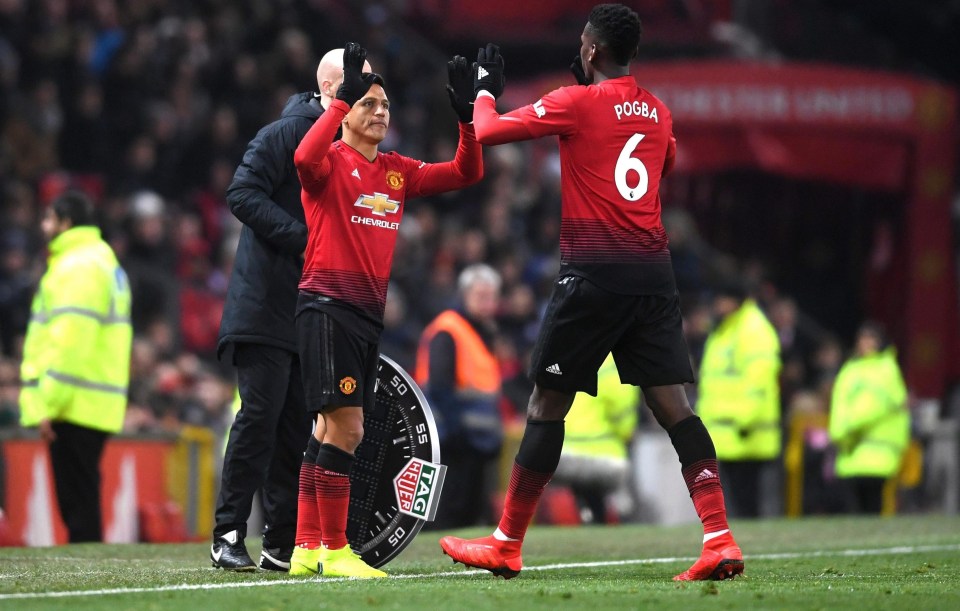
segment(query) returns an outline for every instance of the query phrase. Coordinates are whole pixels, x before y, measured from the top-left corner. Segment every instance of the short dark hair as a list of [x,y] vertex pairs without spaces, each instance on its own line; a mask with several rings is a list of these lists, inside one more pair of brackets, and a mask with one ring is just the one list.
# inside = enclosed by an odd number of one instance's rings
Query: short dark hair
[[860,326],[857,331],[857,336],[866,335],[872,335],[877,341],[880,350],[885,349],[889,344],[889,339],[885,325],[876,320],[865,320]]
[[717,283],[713,291],[715,297],[729,297],[741,301],[747,299],[751,293],[750,287],[747,282],[738,277],[722,277]]
[[381,74],[373,72],[369,73],[361,73],[365,76],[370,75],[372,78],[372,84],[376,84],[381,86],[385,88],[385,82]]
[[62,220],[66,219],[70,221],[72,226],[95,225],[96,223],[94,205],[88,196],[78,191],[72,190],[64,193],[58,197],[52,202],[51,207],[55,215]]
[[623,4],[598,4],[591,10],[588,20],[588,24],[600,41],[612,51],[613,59],[620,65],[627,66],[637,50],[642,31],[641,22],[637,13]]

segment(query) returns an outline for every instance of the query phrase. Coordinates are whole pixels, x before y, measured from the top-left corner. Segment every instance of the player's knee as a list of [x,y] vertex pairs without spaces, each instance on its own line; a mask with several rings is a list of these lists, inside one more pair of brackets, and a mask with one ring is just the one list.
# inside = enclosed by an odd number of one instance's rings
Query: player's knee
[[360,444],[362,440],[364,432],[362,422],[350,427],[344,432],[343,441],[345,449],[353,454]]
[[338,410],[327,417],[327,426],[323,441],[332,444],[348,452],[353,453],[359,445],[364,435],[362,410],[349,408],[349,411],[343,410]]
[[571,407],[575,393],[568,393],[545,389],[535,386],[527,407],[527,418],[533,420],[563,420]]

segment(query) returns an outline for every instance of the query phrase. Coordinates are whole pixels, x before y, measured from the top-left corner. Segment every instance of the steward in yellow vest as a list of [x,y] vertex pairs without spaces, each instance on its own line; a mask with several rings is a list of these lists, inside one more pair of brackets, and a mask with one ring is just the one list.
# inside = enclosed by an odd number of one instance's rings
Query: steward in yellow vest
[[93,225],[93,204],[80,193],[68,193],[53,202],[43,218],[42,228],[49,241],[48,267],[32,303],[31,320],[27,330],[21,373],[21,425],[28,427],[37,426],[49,444],[61,513],[67,526],[71,541],[100,541],[99,461],[106,435],[121,431],[127,402],[132,334],[130,318],[131,295],[127,278],[109,245],[102,240],[99,229]]
[[882,505],[882,490],[885,481],[897,474],[910,440],[910,418],[906,403],[906,387],[892,347],[884,347],[885,342],[882,330],[874,324],[866,323],[859,330],[853,356],[842,366],[835,381],[832,395],[829,426],[829,434],[838,451],[835,464],[835,474],[850,484],[854,503],[853,511],[879,513]]
[[759,515],[760,496],[759,481],[764,464],[776,459],[781,450],[781,419],[778,375],[780,370],[779,341],[774,328],[754,301],[731,285],[719,291],[714,302],[714,312],[721,321],[707,339],[700,369],[696,410],[713,439],[725,487],[729,508],[736,517],[754,517]]

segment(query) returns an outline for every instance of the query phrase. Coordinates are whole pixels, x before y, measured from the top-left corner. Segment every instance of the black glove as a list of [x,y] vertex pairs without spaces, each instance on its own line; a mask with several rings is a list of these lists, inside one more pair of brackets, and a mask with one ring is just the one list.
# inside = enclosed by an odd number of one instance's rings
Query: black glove
[[496,98],[501,97],[504,87],[504,62],[497,45],[488,42],[485,48],[479,48],[477,62],[473,65],[474,71],[473,87],[475,93],[485,89]]
[[464,57],[457,55],[447,62],[449,84],[446,87],[450,100],[451,105],[457,114],[460,122],[469,124],[473,119],[473,101],[475,97],[470,65]]
[[570,66],[570,70],[573,74],[578,84],[584,86],[593,84],[592,81],[588,80],[585,74],[581,58],[578,54]]
[[350,42],[345,45],[343,60],[343,80],[336,93],[336,98],[344,101],[351,107],[366,94],[372,83],[372,78],[362,73],[363,65],[366,58],[366,50],[357,43]]

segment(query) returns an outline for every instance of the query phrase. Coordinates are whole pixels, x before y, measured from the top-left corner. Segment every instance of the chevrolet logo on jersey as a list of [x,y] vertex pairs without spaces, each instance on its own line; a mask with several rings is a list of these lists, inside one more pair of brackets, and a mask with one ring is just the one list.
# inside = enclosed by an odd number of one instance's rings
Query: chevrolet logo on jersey
[[[394,214],[398,212],[400,206],[400,202],[388,199],[387,195],[375,192],[373,196],[367,195],[360,195],[353,206],[367,208],[371,210],[373,215],[381,217],[387,216],[387,213]],[[392,222],[377,218],[372,218],[369,216],[353,215],[350,219],[352,223],[394,230],[399,230],[399,222]]]
[[360,207],[370,208],[374,214],[380,216],[386,216],[386,213],[396,213],[399,208],[400,202],[388,199],[387,195],[375,192],[373,196],[367,195],[360,195],[354,205]]

